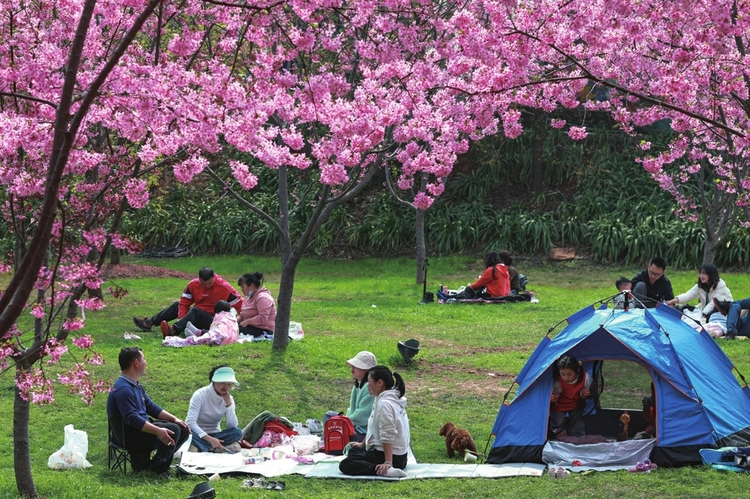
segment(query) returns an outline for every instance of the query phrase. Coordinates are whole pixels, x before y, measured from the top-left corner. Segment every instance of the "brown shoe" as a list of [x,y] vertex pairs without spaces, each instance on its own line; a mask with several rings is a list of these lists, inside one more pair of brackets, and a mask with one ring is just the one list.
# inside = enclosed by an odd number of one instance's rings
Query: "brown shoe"
[[717,300],[714,296],[713,301],[713,303],[717,311],[719,311],[722,315],[727,316],[731,305],[732,303],[731,301],[727,301]]
[[168,325],[166,321],[162,321],[160,324],[160,328],[162,333],[163,338],[165,338],[168,336],[174,336],[174,332],[172,326]]

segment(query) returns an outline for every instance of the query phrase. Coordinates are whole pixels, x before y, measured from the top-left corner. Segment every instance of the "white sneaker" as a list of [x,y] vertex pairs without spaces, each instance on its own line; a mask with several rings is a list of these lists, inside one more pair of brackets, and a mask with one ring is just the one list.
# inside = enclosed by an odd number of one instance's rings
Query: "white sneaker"
[[385,475],[386,477],[397,478],[402,478],[407,477],[407,473],[402,470],[398,468],[392,467],[390,467],[386,473]]
[[556,477],[559,478],[566,478],[570,475],[570,471],[562,467],[557,468]]

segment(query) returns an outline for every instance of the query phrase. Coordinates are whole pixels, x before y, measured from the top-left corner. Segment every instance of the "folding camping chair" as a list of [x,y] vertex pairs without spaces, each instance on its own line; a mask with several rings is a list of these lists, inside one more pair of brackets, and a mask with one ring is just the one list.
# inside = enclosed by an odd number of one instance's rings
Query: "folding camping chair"
[[[130,453],[124,448],[124,442],[120,444],[116,442],[112,428],[112,421],[108,419],[108,469],[112,471],[116,469],[120,470],[123,474],[127,474],[127,465],[130,464],[132,470],[132,465]],[[124,423],[120,423],[123,425],[122,432],[123,438],[124,440]]]

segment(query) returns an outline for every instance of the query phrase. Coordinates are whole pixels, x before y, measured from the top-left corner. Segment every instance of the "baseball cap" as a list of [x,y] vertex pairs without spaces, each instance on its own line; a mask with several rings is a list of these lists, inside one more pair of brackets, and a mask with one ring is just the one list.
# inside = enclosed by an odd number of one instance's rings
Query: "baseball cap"
[[376,366],[377,364],[376,358],[374,354],[368,351],[361,351],[353,358],[348,360],[347,364],[354,367],[365,370],[368,370]]
[[219,383],[232,383],[236,386],[240,385],[235,378],[235,374],[233,369],[229,367],[221,367],[215,371],[212,377],[211,381]]

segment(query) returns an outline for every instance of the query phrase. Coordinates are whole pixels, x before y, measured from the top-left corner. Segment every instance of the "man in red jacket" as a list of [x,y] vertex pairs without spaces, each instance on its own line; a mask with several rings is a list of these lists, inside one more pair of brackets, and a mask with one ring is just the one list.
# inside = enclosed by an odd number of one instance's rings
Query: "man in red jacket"
[[[188,322],[200,329],[210,329],[214,314],[214,307],[218,301],[225,300],[240,313],[241,299],[239,293],[227,282],[219,276],[209,267],[200,268],[197,279],[194,279],[188,283],[179,301],[173,304],[151,317],[140,318],[134,317],[133,322],[141,331],[150,332],[153,325],[159,324],[163,337],[182,334]],[[175,319],[179,320],[172,325],[167,324]]]

